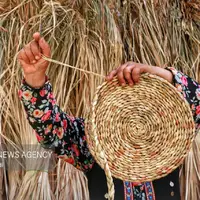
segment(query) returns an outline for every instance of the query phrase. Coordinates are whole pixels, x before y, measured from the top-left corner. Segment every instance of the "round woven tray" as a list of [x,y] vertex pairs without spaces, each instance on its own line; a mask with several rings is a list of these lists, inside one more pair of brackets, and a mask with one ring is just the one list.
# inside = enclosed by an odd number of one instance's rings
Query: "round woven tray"
[[112,176],[125,181],[140,182],[151,181],[166,176],[180,165],[190,149],[195,133],[195,125],[189,104],[186,101],[173,85],[161,78],[153,75],[143,74],[141,77],[140,83],[132,87],[128,86],[124,87],[119,86],[117,78],[110,82],[105,82],[98,88],[90,111],[86,121],[86,134],[89,147],[92,154],[98,163],[105,171],[108,183],[109,197],[111,200],[114,193],[114,188],[112,180]]

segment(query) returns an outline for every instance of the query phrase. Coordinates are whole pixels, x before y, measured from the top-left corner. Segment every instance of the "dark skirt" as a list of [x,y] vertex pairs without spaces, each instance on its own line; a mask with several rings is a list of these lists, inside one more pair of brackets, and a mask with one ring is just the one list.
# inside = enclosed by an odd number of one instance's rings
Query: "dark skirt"
[[[156,200],[180,200],[179,178],[179,169],[177,169],[167,176],[163,178],[153,181],[154,190],[155,192]],[[104,171],[95,163],[92,170],[87,173],[88,183],[90,195],[90,200],[101,200],[105,199],[104,196],[107,192],[107,186],[106,177]],[[123,183],[121,180],[117,179],[114,178],[115,192],[115,200],[124,200],[124,188]],[[138,199],[133,199],[136,200],[140,200]],[[172,185],[170,185],[170,181]]]

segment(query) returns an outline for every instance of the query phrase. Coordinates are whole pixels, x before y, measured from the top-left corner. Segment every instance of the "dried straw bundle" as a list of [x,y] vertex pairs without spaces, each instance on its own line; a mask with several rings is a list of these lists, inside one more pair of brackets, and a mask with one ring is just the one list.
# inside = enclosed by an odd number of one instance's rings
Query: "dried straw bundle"
[[[52,48],[52,58],[80,69],[103,75],[126,60],[132,60],[160,66],[174,66],[199,81],[200,57],[199,1],[184,1],[150,0],[146,1],[136,0],[110,0],[106,1],[94,0],[80,0],[76,1],[66,0],[52,1],[26,0],[22,1],[14,0],[0,2],[0,46],[2,50],[0,54],[0,78],[6,98],[2,103],[3,121],[1,135],[7,143],[12,144],[23,149],[23,144],[36,143],[35,137],[26,121],[25,116],[18,98],[17,93],[22,76],[20,68],[17,64],[16,55],[22,46],[31,40],[31,34],[35,31],[42,29],[42,33],[49,42]],[[31,199],[31,195],[42,194],[41,199],[64,199],[65,195],[69,194],[69,198],[84,199],[88,199],[87,183],[84,176],[66,163],[59,161],[55,172],[47,176],[46,172],[36,172],[32,176],[31,172],[22,171],[22,173],[14,172],[8,172],[9,185],[5,184],[9,190],[9,199],[16,199],[20,196]],[[69,113],[78,116],[85,116],[97,86],[102,82],[102,78],[87,74],[81,71],[52,63],[49,69],[48,74],[54,87],[54,92],[61,107]],[[200,143],[198,135],[195,141],[192,152],[185,161],[185,166],[182,171],[182,199],[198,200],[199,188],[193,185],[193,179],[199,185],[200,179],[198,167],[194,166],[200,166],[200,155],[199,149]],[[25,187],[29,187],[29,194],[25,194]],[[74,196],[77,190],[81,191],[78,196]],[[41,188],[38,184],[44,177]],[[74,192],[69,193],[72,187]],[[45,190],[50,192],[45,195]],[[54,176],[56,180],[51,182]],[[84,189],[80,190],[81,184]],[[75,180],[74,177],[81,177]],[[70,172],[70,176],[65,175]]]
[[[123,1],[123,5],[121,5],[119,0],[117,9],[121,15],[117,22],[119,26],[123,28],[122,35],[124,46],[124,58],[159,66],[173,66],[194,78],[198,81],[200,80],[199,72],[200,66],[200,36],[199,21],[197,15],[199,16],[199,1],[190,1],[190,5],[189,3],[184,5],[191,6],[197,11],[194,13],[186,14],[186,12],[183,8],[184,2],[189,2],[189,1],[164,1],[154,0],[143,1],[132,0],[128,1]],[[181,182],[182,199],[189,200],[198,200],[200,192],[200,175],[198,167],[200,164],[200,156],[199,152],[200,142],[200,135],[197,136],[192,150],[186,159],[180,174]],[[190,20],[188,20],[188,16],[190,16]],[[191,12],[188,9],[187,12]]]
[[[122,52],[121,38],[113,18],[107,6],[100,2],[88,1],[77,1],[75,4],[70,1],[57,2],[49,1],[43,2],[39,1],[33,1],[13,2],[5,7],[4,12],[1,16],[1,25],[4,30],[0,32],[3,56],[0,61],[3,69],[1,76],[2,86],[6,94],[6,100],[2,108],[3,115],[2,136],[7,144],[12,144],[17,147],[23,149],[23,144],[33,144],[37,143],[31,128],[27,123],[24,112],[18,98],[17,93],[22,77],[21,71],[16,59],[17,53],[24,44],[31,40],[31,34],[42,28],[42,34],[50,43],[52,50],[52,57],[62,62],[84,70],[95,72],[99,74],[105,74],[121,62]],[[8,174],[9,185],[7,185],[9,192],[7,195],[9,199],[33,199],[37,197],[42,200],[56,199],[63,200],[67,198],[76,200],[89,199],[87,185],[87,180],[83,174],[68,164],[60,160],[55,171],[49,175],[45,172],[18,171],[10,171]],[[71,114],[78,116],[84,116],[89,105],[94,92],[97,85],[101,84],[102,78],[97,78],[92,75],[63,66],[52,64],[49,68],[48,74],[54,87],[54,92],[57,98],[58,103],[64,110]],[[37,163],[38,167],[42,163]],[[101,15],[103,9],[104,15]],[[10,8],[10,10],[5,9]]]
[[194,0],[190,1],[186,0],[182,0],[181,4],[182,2],[183,13],[185,17],[189,20],[194,20],[192,21],[200,22],[200,1],[198,0]]

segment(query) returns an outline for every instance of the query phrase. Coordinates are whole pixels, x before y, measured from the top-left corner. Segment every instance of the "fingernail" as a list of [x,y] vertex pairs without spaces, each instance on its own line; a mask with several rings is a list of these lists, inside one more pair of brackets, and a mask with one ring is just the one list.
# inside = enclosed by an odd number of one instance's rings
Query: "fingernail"
[[41,58],[39,56],[35,56],[35,59],[38,60]]
[[36,63],[36,60],[33,60],[32,63]]
[[132,87],[133,85],[133,83],[130,83],[129,86]]
[[122,83],[121,86],[123,87],[127,84],[124,83]]

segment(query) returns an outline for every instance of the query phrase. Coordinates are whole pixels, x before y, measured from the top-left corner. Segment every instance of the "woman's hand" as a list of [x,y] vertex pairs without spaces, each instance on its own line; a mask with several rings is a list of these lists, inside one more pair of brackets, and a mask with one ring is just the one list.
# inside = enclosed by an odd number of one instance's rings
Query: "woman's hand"
[[131,62],[128,62],[124,64],[115,69],[108,74],[106,78],[107,81],[111,81],[115,75],[117,78],[121,86],[125,86],[127,83],[131,86],[138,83],[140,79],[140,75],[143,73],[148,73],[156,75],[161,77],[165,79],[169,82],[172,83],[173,79],[173,76],[171,72],[165,69],[159,67],[143,64]]
[[28,84],[33,87],[41,87],[45,82],[45,73],[49,63],[45,60],[42,58],[42,54],[47,57],[50,57],[51,52],[50,47],[46,41],[42,38],[38,32],[37,32],[33,34],[33,38],[34,40],[29,43],[19,52],[18,56],[18,60],[23,68],[25,79]]

